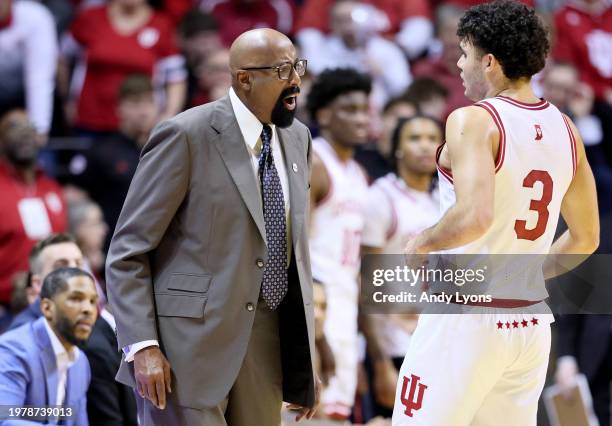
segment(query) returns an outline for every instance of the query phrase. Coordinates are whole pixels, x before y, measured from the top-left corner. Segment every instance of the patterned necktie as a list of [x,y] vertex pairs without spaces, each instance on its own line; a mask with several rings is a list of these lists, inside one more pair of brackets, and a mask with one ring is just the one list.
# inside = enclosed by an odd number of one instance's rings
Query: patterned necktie
[[271,144],[272,131],[270,126],[264,124],[261,136],[262,148],[259,163],[259,174],[263,203],[263,211],[268,250],[268,260],[263,271],[262,296],[266,303],[272,310],[276,309],[288,291],[288,276],[286,266],[287,247],[286,230],[285,203],[280,179],[274,161]]

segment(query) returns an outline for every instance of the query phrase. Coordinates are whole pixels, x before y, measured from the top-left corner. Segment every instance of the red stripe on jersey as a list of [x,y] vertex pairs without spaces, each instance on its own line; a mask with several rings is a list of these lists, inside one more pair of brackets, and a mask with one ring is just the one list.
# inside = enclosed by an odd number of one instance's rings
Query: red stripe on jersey
[[439,164],[439,159],[443,148],[445,144],[445,142],[444,142],[437,148],[436,155],[436,166],[439,172],[452,184],[453,184],[453,182],[452,171],[444,168]]
[[521,108],[529,110],[541,110],[546,108],[550,105],[547,101],[543,99],[539,102],[535,103],[526,103],[504,96],[497,96],[496,98],[506,102],[515,106]]
[[495,163],[495,172],[497,173],[500,169],[503,164],[505,156],[506,135],[505,128],[497,110],[489,102],[483,101],[473,105],[481,107],[490,114],[494,121],[498,129],[500,136],[498,151],[497,156]]
[[570,140],[572,157],[573,176],[575,175],[577,167],[576,141],[572,130],[567,118],[563,113],[562,116],[566,127],[568,131]]

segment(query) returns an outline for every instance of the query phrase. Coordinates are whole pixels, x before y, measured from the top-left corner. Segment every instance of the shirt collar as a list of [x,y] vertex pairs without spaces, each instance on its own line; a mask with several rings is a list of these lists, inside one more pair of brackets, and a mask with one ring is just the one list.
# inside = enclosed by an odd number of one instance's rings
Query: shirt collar
[[110,325],[113,331],[116,331],[116,322],[113,315],[105,308],[103,308],[100,312],[100,316]]
[[[259,139],[263,129],[263,125],[257,118],[238,97],[233,88],[230,88],[229,93],[230,100],[234,114],[236,118],[243,137],[246,144],[254,151]],[[275,125],[269,124],[272,129],[272,134],[274,134]]]
[[74,346],[69,354],[51,327],[47,320],[45,318],[44,323],[51,342],[56,359],[67,358],[69,361],[68,366],[71,366],[78,359],[79,353],[78,349]]

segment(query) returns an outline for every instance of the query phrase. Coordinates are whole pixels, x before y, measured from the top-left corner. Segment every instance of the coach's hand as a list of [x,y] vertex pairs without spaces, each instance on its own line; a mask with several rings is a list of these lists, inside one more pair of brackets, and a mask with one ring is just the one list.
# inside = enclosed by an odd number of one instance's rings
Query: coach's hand
[[151,346],[138,351],[134,356],[134,369],[137,389],[140,396],[149,400],[159,409],[164,409],[166,405],[166,391],[171,394],[171,374],[170,365],[158,346]]
[[304,418],[309,420],[313,417],[317,410],[320,402],[320,395],[322,386],[321,381],[317,375],[315,375],[315,402],[312,408],[302,406],[295,404],[288,404],[287,408],[298,413],[295,418],[296,422],[300,422]]

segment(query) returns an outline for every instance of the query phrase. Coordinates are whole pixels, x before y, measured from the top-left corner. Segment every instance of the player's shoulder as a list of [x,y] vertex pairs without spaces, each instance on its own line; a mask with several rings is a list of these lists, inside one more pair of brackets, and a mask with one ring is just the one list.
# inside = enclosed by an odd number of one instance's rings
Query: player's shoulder
[[447,125],[451,124],[456,125],[462,125],[487,124],[492,121],[490,114],[478,104],[475,104],[466,106],[455,109],[447,118]]

